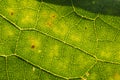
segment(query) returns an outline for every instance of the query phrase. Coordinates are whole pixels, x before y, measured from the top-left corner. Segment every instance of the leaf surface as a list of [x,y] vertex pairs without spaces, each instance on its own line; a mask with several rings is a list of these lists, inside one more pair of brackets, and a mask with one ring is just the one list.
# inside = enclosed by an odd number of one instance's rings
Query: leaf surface
[[[120,1],[118,0],[108,0],[101,2],[101,0],[90,0],[92,1],[86,0],[82,1],[78,0],[55,0],[57,1],[51,0],[0,0],[0,80],[120,80],[120,11],[119,7]],[[108,4],[105,3],[110,3]]]

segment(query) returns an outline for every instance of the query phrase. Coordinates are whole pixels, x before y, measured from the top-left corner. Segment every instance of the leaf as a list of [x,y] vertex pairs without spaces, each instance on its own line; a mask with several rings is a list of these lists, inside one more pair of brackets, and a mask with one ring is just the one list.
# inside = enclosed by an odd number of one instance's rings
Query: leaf
[[99,0],[80,0],[40,0],[0,0],[0,80],[120,80],[120,24],[120,0],[107,0],[103,1]]

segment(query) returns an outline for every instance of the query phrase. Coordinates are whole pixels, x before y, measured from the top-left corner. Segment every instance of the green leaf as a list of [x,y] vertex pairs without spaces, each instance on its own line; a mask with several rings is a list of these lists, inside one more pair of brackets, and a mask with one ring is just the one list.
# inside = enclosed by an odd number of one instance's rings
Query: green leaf
[[60,0],[0,0],[0,80],[120,80],[120,1],[118,0]]

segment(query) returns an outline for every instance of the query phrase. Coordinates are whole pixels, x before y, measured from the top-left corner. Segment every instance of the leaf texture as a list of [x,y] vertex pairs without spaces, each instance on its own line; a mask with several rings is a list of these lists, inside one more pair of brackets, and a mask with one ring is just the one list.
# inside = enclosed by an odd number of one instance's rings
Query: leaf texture
[[[102,2],[99,0],[90,0],[92,1],[86,0],[82,1],[82,0],[28,0],[0,0],[0,80],[120,80],[120,11],[119,7],[120,1],[118,0],[106,0]],[[110,3],[108,4],[105,3]]]

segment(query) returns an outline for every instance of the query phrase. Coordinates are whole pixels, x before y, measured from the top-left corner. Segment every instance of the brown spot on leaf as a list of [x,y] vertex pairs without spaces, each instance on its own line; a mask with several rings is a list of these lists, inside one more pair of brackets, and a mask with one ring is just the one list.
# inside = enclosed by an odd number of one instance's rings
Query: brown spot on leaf
[[56,17],[56,15],[55,14],[51,14],[50,18],[51,17],[53,19],[57,18]]
[[11,17],[13,15],[15,14],[12,12],[10,12]]
[[32,45],[31,48],[34,49],[35,47],[35,45]]
[[45,24],[49,27],[53,26],[52,25],[52,22],[50,21],[49,21]]
[[87,28],[88,27],[85,27],[85,31]]
[[53,15],[52,14],[52,18],[55,18],[57,16]]

